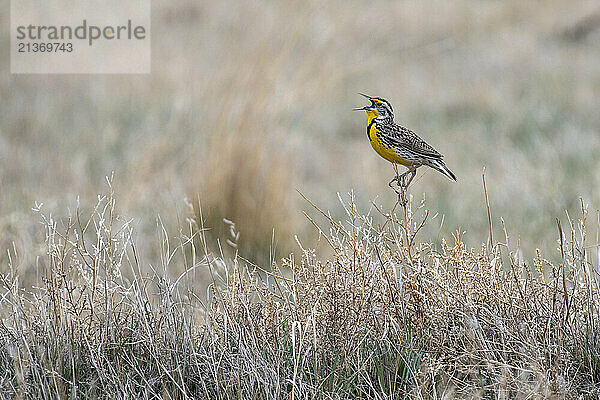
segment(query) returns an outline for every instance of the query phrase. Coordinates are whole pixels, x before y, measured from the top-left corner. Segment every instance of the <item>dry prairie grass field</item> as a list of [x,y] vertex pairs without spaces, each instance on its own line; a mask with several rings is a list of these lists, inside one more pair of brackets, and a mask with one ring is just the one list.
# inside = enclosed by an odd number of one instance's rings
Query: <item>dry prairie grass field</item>
[[[600,7],[595,1],[458,1],[204,2],[177,0],[152,3],[152,73],[148,75],[11,75],[9,57],[0,58],[0,397],[5,398],[232,398],[296,399],[323,398],[599,398],[600,392],[599,208],[600,204]],[[372,150],[365,135],[366,116],[351,109],[365,105],[358,92],[384,97],[393,104],[396,121],[416,131],[439,151],[458,178],[457,183],[422,167],[410,188],[411,202],[403,209],[388,185],[394,170]],[[0,31],[0,53],[9,54],[8,28]],[[8,1],[2,1],[1,24],[9,25]],[[490,218],[481,181],[484,167]]]

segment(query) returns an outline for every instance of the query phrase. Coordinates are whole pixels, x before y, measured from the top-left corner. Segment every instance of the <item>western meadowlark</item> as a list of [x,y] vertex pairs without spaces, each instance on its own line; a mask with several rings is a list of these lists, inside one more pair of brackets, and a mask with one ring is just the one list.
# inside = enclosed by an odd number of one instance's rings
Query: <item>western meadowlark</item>
[[[399,163],[409,169],[399,176],[397,175],[388,183],[391,188],[394,181],[405,190],[416,175],[417,168],[424,165],[437,170],[456,182],[456,177],[443,162],[443,156],[411,130],[395,123],[392,107],[388,101],[379,97],[373,97],[360,93],[372,103],[368,106],[354,109],[355,111],[362,110],[366,111],[367,117],[367,135],[373,148],[380,156],[389,161],[395,166]],[[408,181],[404,181],[409,174]]]

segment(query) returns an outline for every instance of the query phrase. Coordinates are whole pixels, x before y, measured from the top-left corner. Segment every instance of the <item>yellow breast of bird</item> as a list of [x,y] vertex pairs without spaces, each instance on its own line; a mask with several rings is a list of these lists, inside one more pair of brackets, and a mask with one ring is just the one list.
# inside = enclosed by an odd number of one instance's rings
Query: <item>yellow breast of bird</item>
[[377,129],[376,124],[371,124],[369,131],[369,139],[372,146],[375,151],[382,157],[390,162],[407,166],[414,164],[414,163],[408,161],[398,155],[393,147],[383,143],[380,137],[381,132]]

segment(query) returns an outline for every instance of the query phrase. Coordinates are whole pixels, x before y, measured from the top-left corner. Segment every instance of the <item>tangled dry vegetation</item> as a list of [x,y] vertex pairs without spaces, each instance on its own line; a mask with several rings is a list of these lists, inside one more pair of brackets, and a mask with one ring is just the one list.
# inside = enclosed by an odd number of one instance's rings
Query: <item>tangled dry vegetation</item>
[[[46,230],[47,255],[39,261],[39,286],[25,290],[19,286],[19,266],[10,260],[10,273],[2,276],[0,343],[0,392],[4,398],[292,399],[517,398],[597,398],[600,378],[598,235],[592,241],[586,236],[592,225],[583,202],[581,218],[562,223],[559,245],[563,261],[555,266],[539,255],[530,263],[522,261],[507,234],[502,242],[476,249],[466,248],[458,232],[452,243],[431,244],[419,241],[419,231],[431,218],[425,204],[411,204],[387,214],[374,205],[368,213],[359,212],[351,192],[342,202],[348,218],[337,222],[316,207],[308,217],[334,255],[327,259],[298,243],[300,252],[266,268],[211,251],[204,235],[206,227],[191,205],[187,221],[175,239],[160,228],[161,265],[152,265],[152,276],[143,275],[134,241],[133,222],[118,215],[114,194],[110,190],[87,217],[78,211],[66,221],[56,221],[39,210]],[[199,293],[195,283],[203,271],[212,277],[206,294]],[[168,272],[180,262],[186,271],[174,277]]]

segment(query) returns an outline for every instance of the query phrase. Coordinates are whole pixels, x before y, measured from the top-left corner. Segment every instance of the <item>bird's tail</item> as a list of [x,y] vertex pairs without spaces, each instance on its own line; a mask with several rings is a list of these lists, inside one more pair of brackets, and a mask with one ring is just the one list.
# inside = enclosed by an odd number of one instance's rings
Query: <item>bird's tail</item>
[[445,175],[449,178],[455,181],[457,181],[457,179],[453,172],[447,167],[441,159],[433,159],[431,160],[430,161],[430,166]]

